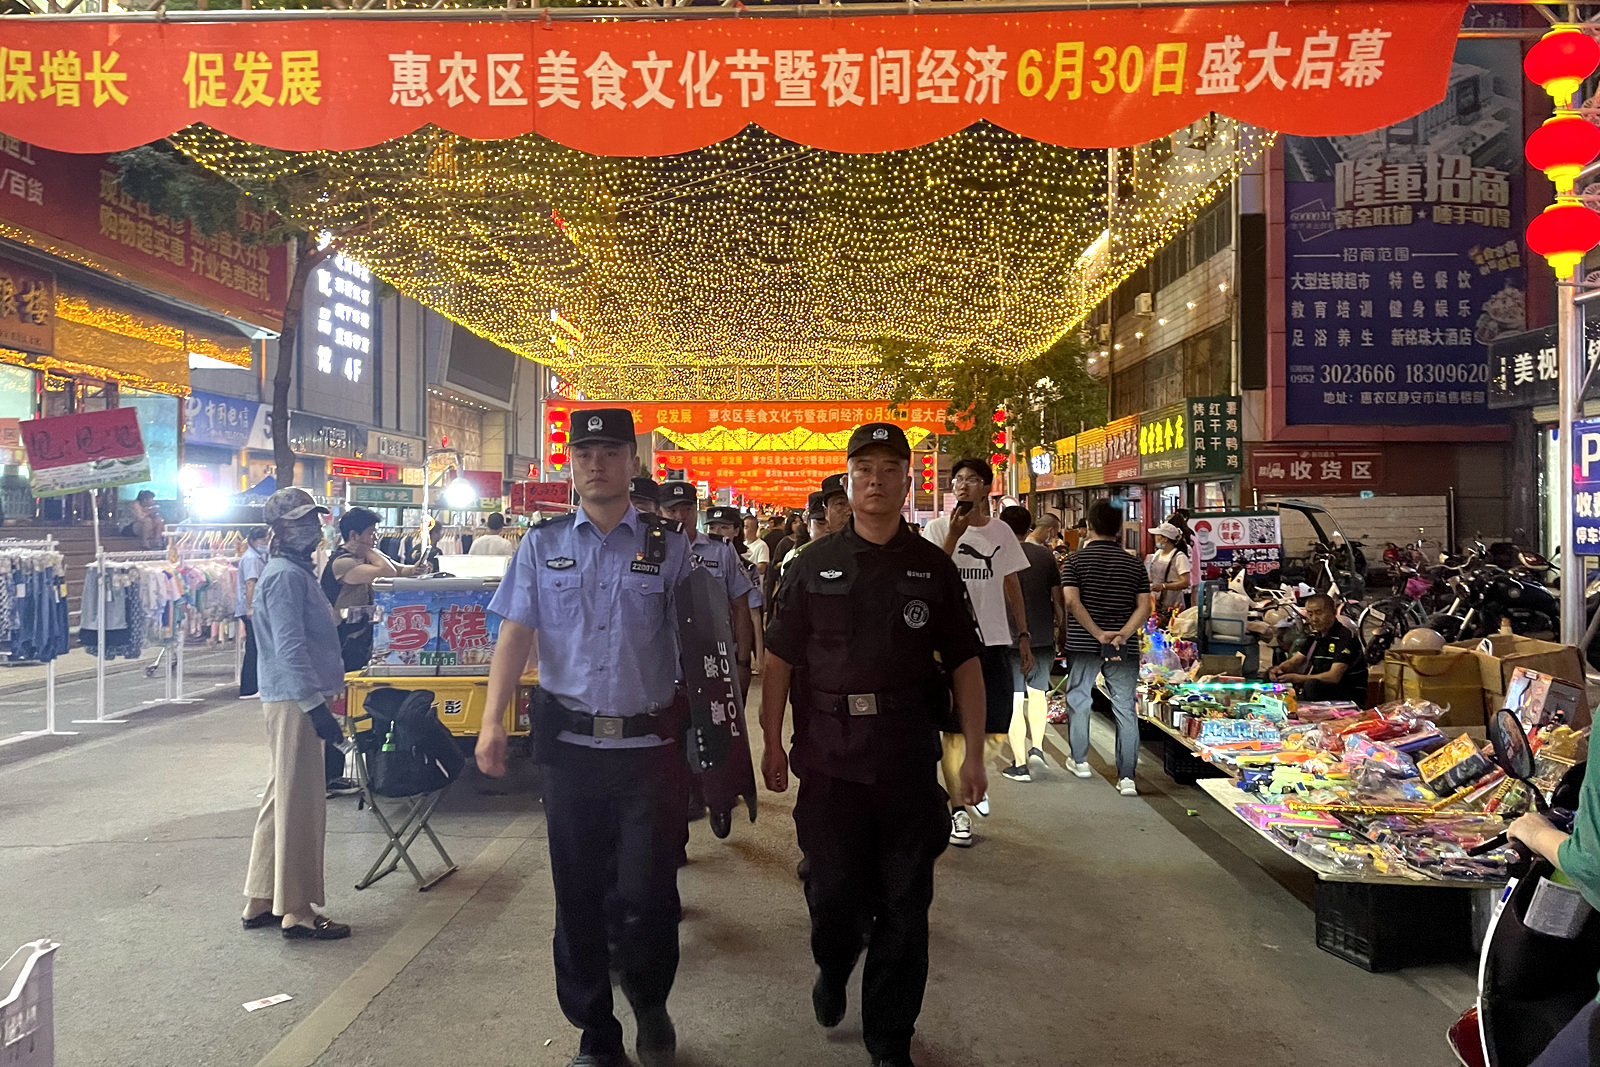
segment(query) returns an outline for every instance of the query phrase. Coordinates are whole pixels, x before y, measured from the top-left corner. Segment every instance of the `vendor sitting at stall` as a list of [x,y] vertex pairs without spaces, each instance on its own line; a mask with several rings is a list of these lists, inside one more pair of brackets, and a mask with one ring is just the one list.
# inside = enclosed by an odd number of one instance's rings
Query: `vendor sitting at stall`
[[1269,671],[1270,680],[1294,684],[1301,698],[1310,701],[1349,701],[1361,706],[1366,705],[1368,670],[1359,640],[1349,627],[1340,622],[1335,601],[1327,595],[1317,594],[1307,598],[1303,605],[1312,633],[1299,651]]

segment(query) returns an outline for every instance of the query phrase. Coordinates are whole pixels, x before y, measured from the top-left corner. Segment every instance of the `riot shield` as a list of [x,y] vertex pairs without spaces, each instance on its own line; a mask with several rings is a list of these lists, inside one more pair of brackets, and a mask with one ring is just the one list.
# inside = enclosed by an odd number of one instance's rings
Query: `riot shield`
[[747,803],[751,822],[756,818],[757,803],[754,768],[744,717],[744,694],[740,691],[729,602],[723,584],[706,569],[695,566],[675,590],[683,671],[691,716],[685,740],[690,771],[701,776],[701,785],[713,831],[721,839],[731,831],[733,809],[742,796]]

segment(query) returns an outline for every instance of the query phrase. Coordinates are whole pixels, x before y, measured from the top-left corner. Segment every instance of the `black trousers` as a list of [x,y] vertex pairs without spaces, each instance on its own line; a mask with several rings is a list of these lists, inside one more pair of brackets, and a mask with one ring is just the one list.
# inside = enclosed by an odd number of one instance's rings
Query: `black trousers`
[[947,848],[950,829],[948,798],[930,767],[925,777],[866,785],[813,772],[802,778],[794,815],[800,845],[811,865],[805,889],[812,922],[811,948],[818,967],[833,982],[844,983],[862,950],[864,932],[871,934],[863,978],[862,1008],[864,1044],[874,1057],[906,1057],[922,1004],[928,969],[928,912],[933,896],[933,872],[936,859]]
[[689,834],[683,811],[689,778],[685,757],[677,744],[647,749],[599,750],[556,741],[551,762],[545,766],[544,800],[556,904],[554,955],[558,1001],[567,1019],[582,1032],[580,1051],[615,1055],[623,1049],[623,1031],[613,1012],[609,939],[615,942],[623,992],[636,1011],[665,1005],[679,962],[678,927],[681,917],[676,871]]
[[241,697],[255,695],[258,691],[258,651],[251,618],[243,615],[240,620],[243,624],[245,637],[245,646],[240,678],[239,693]]

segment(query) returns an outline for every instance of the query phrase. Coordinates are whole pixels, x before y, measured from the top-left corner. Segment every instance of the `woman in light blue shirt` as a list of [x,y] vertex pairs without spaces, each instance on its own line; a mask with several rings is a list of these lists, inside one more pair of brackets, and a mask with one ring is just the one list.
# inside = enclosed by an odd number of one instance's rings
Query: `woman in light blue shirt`
[[323,868],[326,812],[323,742],[341,743],[342,731],[327,706],[327,697],[343,689],[343,667],[333,609],[314,574],[312,555],[322,539],[321,518],[328,513],[303,488],[289,487],[272,494],[263,511],[272,528],[271,555],[256,586],[253,624],[259,648],[259,688],[271,752],[270,771],[254,833],[245,891],[247,902],[242,919],[246,929],[264,928],[280,918],[284,938],[332,940],[349,936],[349,926],[331,921],[315,909],[325,903]]
[[246,548],[239,558],[238,567],[236,614],[244,628],[245,648],[241,669],[239,695],[242,700],[258,696],[258,649],[252,623],[254,599],[258,582],[268,561],[267,548],[269,532],[263,525],[248,530]]

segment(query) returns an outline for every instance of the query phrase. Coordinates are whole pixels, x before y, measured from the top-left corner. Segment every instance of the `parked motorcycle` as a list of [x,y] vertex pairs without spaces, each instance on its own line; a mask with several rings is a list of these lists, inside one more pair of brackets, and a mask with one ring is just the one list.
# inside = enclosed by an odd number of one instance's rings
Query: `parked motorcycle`
[[1503,620],[1507,620],[1513,633],[1550,640],[1558,633],[1559,607],[1557,599],[1542,583],[1517,575],[1497,566],[1483,564],[1464,569],[1447,581],[1455,596],[1449,606],[1429,617],[1427,625],[1443,634],[1447,641],[1467,640],[1486,636],[1499,631]]
[[[1554,927],[1549,920],[1571,916],[1557,907],[1546,911],[1540,894],[1551,892],[1543,884],[1555,873],[1552,865],[1520,848],[1527,862],[1515,870],[1491,921],[1481,950],[1478,999],[1448,1031],[1448,1041],[1463,1067],[1527,1067],[1597,993],[1596,971],[1600,966],[1600,916],[1587,906],[1563,928]],[[1528,783],[1534,772],[1533,753],[1515,713],[1504,709],[1495,716],[1490,731],[1496,757],[1509,777]],[[1569,826],[1587,764],[1579,764],[1565,775],[1548,800],[1530,783],[1541,810],[1559,826]],[[1499,845],[1499,840],[1486,843],[1479,851]]]

